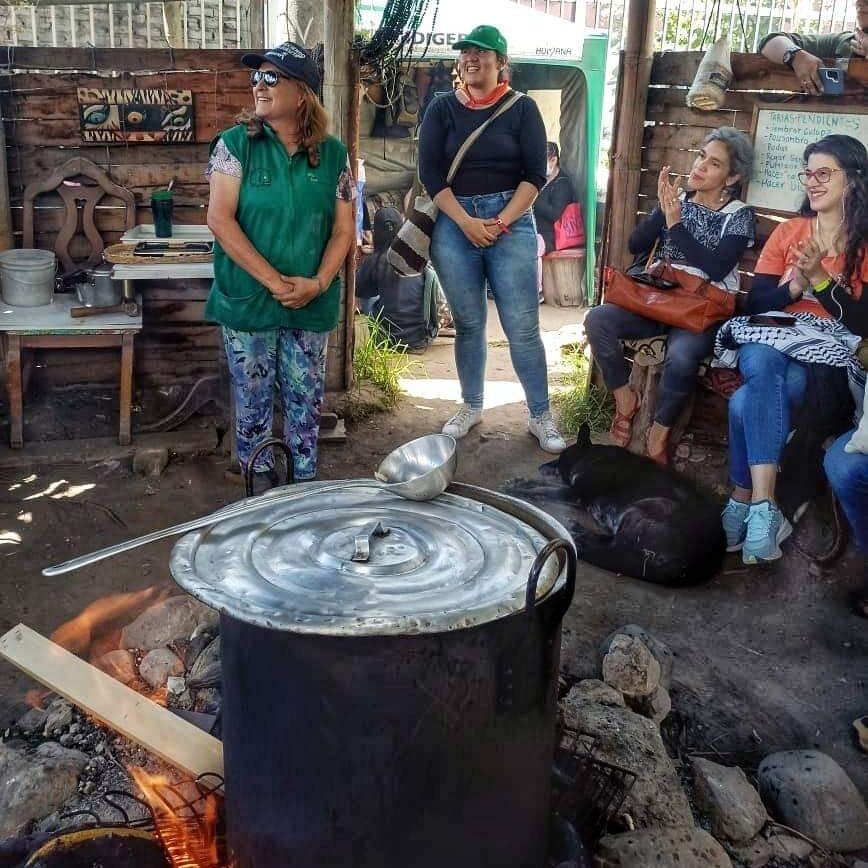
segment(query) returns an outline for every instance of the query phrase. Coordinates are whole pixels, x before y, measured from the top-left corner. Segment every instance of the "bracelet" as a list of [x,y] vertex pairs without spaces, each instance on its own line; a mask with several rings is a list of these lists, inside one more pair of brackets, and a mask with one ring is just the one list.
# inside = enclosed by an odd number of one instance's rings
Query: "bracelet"
[[822,292],[829,288],[833,282],[831,278],[827,276],[823,281],[816,285],[812,285],[811,287],[814,292]]
[[511,231],[507,224],[506,225],[499,215],[496,219],[496,223],[500,228],[503,233],[507,234],[511,234]]

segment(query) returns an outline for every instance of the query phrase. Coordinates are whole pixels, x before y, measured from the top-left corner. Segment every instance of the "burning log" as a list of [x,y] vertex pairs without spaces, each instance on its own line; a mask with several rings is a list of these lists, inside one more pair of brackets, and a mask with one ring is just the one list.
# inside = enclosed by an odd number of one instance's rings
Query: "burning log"
[[123,684],[20,623],[0,638],[0,656],[82,709],[102,723],[137,743],[174,766],[195,777],[211,773],[223,775],[223,751],[221,742]]

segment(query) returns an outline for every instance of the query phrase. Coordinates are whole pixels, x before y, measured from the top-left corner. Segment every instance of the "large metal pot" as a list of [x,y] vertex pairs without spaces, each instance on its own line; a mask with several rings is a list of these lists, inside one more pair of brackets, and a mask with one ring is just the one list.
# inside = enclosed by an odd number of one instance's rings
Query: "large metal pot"
[[109,263],[102,263],[85,271],[76,277],[75,284],[76,295],[81,305],[88,307],[106,307],[119,305],[122,298],[122,284],[112,278],[113,266]]
[[545,514],[514,499],[459,484],[432,502],[416,503],[399,498],[372,482],[299,484],[298,493],[257,512],[184,537],[175,547],[170,565],[175,579],[195,596],[221,610],[227,837],[233,866],[291,865],[295,868],[505,868],[542,868],[546,859],[561,620],[573,597],[576,555],[565,529]]

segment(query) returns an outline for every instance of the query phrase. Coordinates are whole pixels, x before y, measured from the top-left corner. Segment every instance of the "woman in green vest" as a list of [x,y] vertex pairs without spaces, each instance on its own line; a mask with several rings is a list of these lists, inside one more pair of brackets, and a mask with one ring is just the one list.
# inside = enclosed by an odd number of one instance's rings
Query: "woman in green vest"
[[[327,115],[317,96],[320,85],[319,69],[307,51],[289,41],[262,54],[245,54],[241,62],[250,67],[255,109],[213,141],[207,174],[210,185],[208,224],[214,235],[214,280],[206,306],[205,317],[222,325],[235,409],[237,448],[242,471],[246,471],[252,453],[260,442],[271,436],[275,380],[281,393],[284,439],[292,452],[296,481],[315,477],[320,412],[323,398],[328,333],[337,326],[340,301],[339,272],[355,236],[352,200],[356,189],[348,166],[346,146],[327,132]],[[253,468],[260,480],[274,482],[273,457],[268,449]]]

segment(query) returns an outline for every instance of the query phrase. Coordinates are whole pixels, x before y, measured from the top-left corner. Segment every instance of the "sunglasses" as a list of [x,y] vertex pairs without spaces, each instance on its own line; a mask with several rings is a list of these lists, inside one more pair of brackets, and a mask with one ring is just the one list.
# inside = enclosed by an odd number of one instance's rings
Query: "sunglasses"
[[804,187],[812,180],[820,184],[826,184],[831,180],[832,175],[844,170],[840,168],[833,169],[825,168],[821,168],[815,171],[807,170],[798,173],[797,178]]
[[279,82],[281,78],[290,80],[290,77],[272,70],[255,70],[251,72],[250,78],[251,86],[255,88],[261,81],[269,88],[275,87]]

